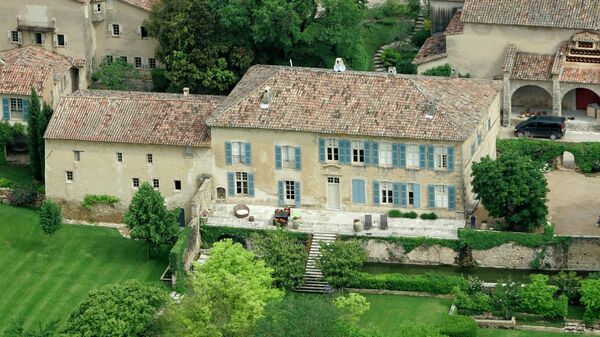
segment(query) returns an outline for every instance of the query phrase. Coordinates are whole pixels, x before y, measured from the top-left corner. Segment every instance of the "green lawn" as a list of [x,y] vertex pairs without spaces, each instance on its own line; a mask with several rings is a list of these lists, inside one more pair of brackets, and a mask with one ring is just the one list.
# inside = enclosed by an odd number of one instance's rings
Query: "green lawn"
[[52,243],[52,254],[47,256],[47,240],[38,226],[38,216],[35,210],[14,207],[0,204],[0,327],[5,327],[12,318],[23,317],[28,327],[35,323],[56,320],[64,321],[83,299],[90,290],[105,284],[134,279],[156,283],[167,264],[166,259],[156,260],[146,260],[145,244],[122,238],[116,229],[74,225],[65,225],[55,236]]
[[[538,332],[533,331],[515,330],[493,329],[479,329],[477,337],[564,337],[571,336],[574,334],[562,333]],[[579,336],[584,336],[582,335],[576,335]]]
[[18,185],[26,185],[30,184],[39,185],[34,179],[29,166],[21,165],[10,165],[0,165],[0,177],[6,178],[12,181]]

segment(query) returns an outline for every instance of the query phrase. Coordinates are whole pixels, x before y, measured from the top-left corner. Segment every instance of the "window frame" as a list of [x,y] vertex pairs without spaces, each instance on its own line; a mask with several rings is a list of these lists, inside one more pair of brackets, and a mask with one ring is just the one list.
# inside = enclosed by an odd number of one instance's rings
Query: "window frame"
[[146,156],[146,160],[147,164],[151,164],[155,163],[153,161],[153,154],[151,153],[147,153]]
[[295,185],[295,181],[289,180],[284,180],[284,204],[287,205],[295,205],[296,197]]
[[444,185],[435,185],[435,207],[438,208],[448,208],[449,203],[448,192],[448,186]]
[[110,32],[112,37],[122,37],[123,35],[121,24],[117,23],[111,23],[111,27]]
[[394,196],[393,193],[393,183],[389,181],[381,181],[379,182],[380,196],[380,204],[391,205],[393,205]]
[[235,196],[248,196],[249,187],[248,180],[248,173],[246,172],[234,172],[234,180]]
[[446,147],[440,146],[435,146],[434,149],[434,169],[437,170],[448,170],[448,150]]
[[160,180],[157,178],[153,178],[152,181],[152,185],[155,190],[161,189],[160,188]]
[[[45,34],[42,32],[34,32],[33,38],[34,42],[34,45],[38,45],[41,46],[45,45]],[[38,40],[38,36],[39,38],[39,43]]]
[[144,26],[140,26],[140,38],[143,39],[148,39],[149,37],[149,33],[146,27]]
[[326,139],[325,149],[326,151],[325,155],[326,159],[326,162],[338,162],[339,160],[339,141],[336,139]]
[[282,168],[291,169],[295,169],[296,165],[295,151],[295,147],[286,145],[282,146],[281,147],[281,160]]
[[19,98],[11,98],[9,99],[10,111],[10,118],[13,119],[20,118],[24,119],[23,99]]
[[246,155],[247,157],[246,148],[246,142],[238,141],[232,141],[231,144],[231,160],[232,164],[245,164],[246,162]]
[[95,3],[93,6],[93,10],[95,14],[99,14],[102,13],[102,3]]
[[112,64],[114,61],[114,57],[111,55],[106,55],[105,58],[105,63],[108,64]]
[[[66,48],[67,46],[67,38],[65,34],[56,34],[56,47]],[[60,42],[61,36],[62,38],[62,45]]]
[[182,184],[181,180],[174,180],[174,191],[181,191],[182,189]]
[[[141,69],[143,66],[142,57],[134,57],[134,68],[139,69]],[[139,64],[138,66],[138,62],[139,60]]]
[[[21,32],[17,30],[18,31],[10,31],[11,40],[11,44],[22,44],[22,34]],[[16,41],[15,39],[16,37]]]
[[116,155],[117,163],[123,163],[123,153],[121,152],[116,152]]
[[73,183],[74,179],[74,172],[72,171],[65,171],[65,176],[67,184],[68,183]]
[[137,189],[139,188],[140,184],[140,179],[136,177],[132,177],[132,188]]
[[365,143],[362,141],[351,141],[351,163],[354,165],[365,165]]
[[81,160],[81,152],[83,151],[79,150],[73,150],[74,157],[74,161],[76,162],[80,162]]
[[406,168],[410,168],[417,169],[420,167],[420,154],[419,145],[415,144],[406,144]]
[[409,183],[407,184],[406,185],[406,205],[414,207],[415,205],[415,199],[414,188],[414,184],[410,183]]
[[155,58],[148,58],[148,65],[149,69],[156,69],[157,67],[157,62]]
[[392,147],[392,143],[388,142],[380,142],[379,145],[379,166],[382,167],[392,167],[393,165]]

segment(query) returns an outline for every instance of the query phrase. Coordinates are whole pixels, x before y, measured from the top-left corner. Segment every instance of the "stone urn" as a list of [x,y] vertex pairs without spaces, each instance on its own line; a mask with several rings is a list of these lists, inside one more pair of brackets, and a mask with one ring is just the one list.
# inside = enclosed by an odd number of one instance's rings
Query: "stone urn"
[[354,219],[353,224],[353,228],[354,232],[358,233],[359,232],[362,230],[362,226],[360,220],[358,219]]
[[300,217],[293,217],[291,222],[293,230],[294,229],[299,229],[299,228],[302,223],[302,221]]

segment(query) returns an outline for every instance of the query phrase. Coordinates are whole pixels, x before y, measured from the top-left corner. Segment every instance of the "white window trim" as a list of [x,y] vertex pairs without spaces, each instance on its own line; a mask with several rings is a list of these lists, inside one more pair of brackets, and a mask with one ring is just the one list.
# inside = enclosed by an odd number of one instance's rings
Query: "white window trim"
[[415,144],[407,144],[406,147],[406,167],[409,168],[418,169],[420,166],[420,157],[419,146]]
[[[139,178],[135,177],[132,177],[132,188],[137,190],[138,188],[139,190],[140,182]],[[134,179],[137,179],[137,186],[135,186]]]
[[[285,205],[295,205],[296,196],[295,185],[295,181],[288,180],[284,180],[284,201]],[[288,194],[293,194],[293,198],[292,199],[288,198]]]
[[[123,35],[123,27],[121,24],[117,23],[111,23],[109,27],[110,27],[110,35],[113,37],[122,37]],[[115,34],[115,26],[118,26],[118,34]]]
[[[326,139],[325,153],[326,161],[327,162],[338,162],[340,157],[339,142],[337,139]],[[330,154],[330,148],[331,150],[331,157]]]
[[[21,44],[23,43],[22,38],[22,32],[18,31],[9,31],[9,40],[11,44]],[[17,35],[17,39],[16,42],[13,38],[13,33],[16,33]]]
[[439,146],[435,146],[434,149],[434,166],[435,170],[448,170],[448,151],[446,147]]
[[102,3],[96,3],[94,4],[93,5],[94,10],[93,8],[95,14],[99,14],[102,13]]
[[379,166],[382,167],[392,167],[393,164],[392,159],[392,144],[387,142],[382,142],[380,143],[379,144]]
[[[143,68],[143,61],[142,57],[134,57],[134,63],[133,61],[134,68],[139,69]],[[137,64],[137,60],[139,60],[139,67]]]
[[[67,48],[68,46],[68,42],[67,35],[65,34],[53,34],[53,46],[59,48]],[[58,36],[61,35],[63,36],[63,44],[61,45],[60,46]]]
[[[72,171],[65,171],[65,177],[66,183],[73,183],[74,179],[74,172]],[[69,173],[71,173],[71,179],[69,179]]]
[[[153,178],[152,181],[152,186],[154,189],[155,190],[159,190],[160,188],[160,179],[156,178]],[[155,186],[156,185],[158,186]]]
[[238,141],[232,141],[231,144],[231,158],[232,164],[245,164],[246,162],[246,155],[247,157],[246,148],[246,142]]
[[449,201],[448,198],[448,190],[447,186],[443,185],[435,185],[435,207],[438,208],[448,208]]
[[[364,142],[362,141],[351,141],[351,162],[353,165],[364,166],[365,164],[365,149]],[[359,160],[355,161],[355,151],[358,151],[358,158]],[[360,151],[362,151],[362,161],[360,161],[360,155]]]
[[296,165],[295,154],[295,147],[291,146],[281,146],[281,152],[282,168],[295,169]]
[[[248,177],[248,173],[246,172],[235,172],[234,175],[235,192],[235,196],[247,196],[249,191]],[[240,183],[240,186],[241,192],[238,192],[238,183]],[[244,192],[245,189],[245,194]]]
[[381,199],[379,203],[387,205],[392,205],[394,197],[393,196],[393,183],[388,181],[380,181],[380,195]]

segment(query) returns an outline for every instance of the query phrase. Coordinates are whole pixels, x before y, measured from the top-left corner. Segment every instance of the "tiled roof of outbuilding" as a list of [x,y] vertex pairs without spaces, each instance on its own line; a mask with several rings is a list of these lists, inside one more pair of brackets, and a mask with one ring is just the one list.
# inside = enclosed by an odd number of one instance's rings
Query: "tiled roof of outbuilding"
[[[251,67],[207,124],[214,127],[264,129],[364,136],[459,141],[467,139],[487,111],[500,90],[499,82],[488,80],[431,77],[348,71],[339,73],[323,69],[259,65]],[[268,110],[259,107],[263,91],[266,86],[271,87],[272,97]],[[436,112],[432,118],[425,116],[429,100],[436,100]]]
[[560,81],[565,82],[577,83],[594,84],[600,84],[600,68],[596,67],[583,67],[565,66],[561,74]]
[[444,33],[444,35],[458,35],[463,33],[464,25],[461,19],[462,14],[462,10],[458,9],[456,12],[449,23]]
[[446,57],[446,36],[442,33],[434,34],[427,39],[421,47],[415,57],[412,63],[415,64],[420,64]]
[[51,81],[52,70],[47,67],[37,67],[18,65],[0,65],[0,93],[10,95],[30,96],[32,87],[36,89],[37,93],[41,94],[48,81]]
[[577,29],[583,29],[600,30],[600,1],[596,0],[466,0],[463,8],[462,21],[466,23],[509,25]]
[[151,10],[152,6],[156,3],[157,3],[162,0],[120,0],[124,2],[143,9],[146,10]]
[[5,63],[19,65],[35,67],[48,67],[52,69],[55,79],[58,80],[62,78],[74,65],[71,59],[47,50],[39,46],[25,46],[27,47],[9,49],[4,51],[0,51],[0,57]]
[[45,138],[103,142],[192,146],[208,146],[210,142],[210,132],[205,123],[207,116],[213,112],[223,100],[223,96],[169,94],[134,92],[102,91],[81,91],[62,97],[46,131]]
[[546,55],[527,53],[516,52],[514,56],[514,65],[511,72],[510,79],[539,81],[550,81],[552,77],[551,73],[555,58],[555,55]]

